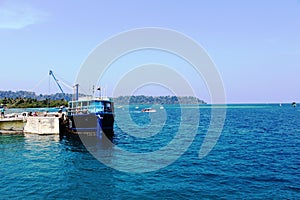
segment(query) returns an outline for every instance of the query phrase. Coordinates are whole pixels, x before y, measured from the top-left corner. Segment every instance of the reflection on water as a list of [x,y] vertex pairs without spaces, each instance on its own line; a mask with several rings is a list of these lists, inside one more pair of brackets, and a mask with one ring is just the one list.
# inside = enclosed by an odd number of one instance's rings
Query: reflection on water
[[15,135],[3,135],[5,134],[1,135],[0,133],[0,148],[5,148],[3,147],[8,148],[11,144],[12,146],[16,145],[16,146],[24,141],[24,136],[19,134]]

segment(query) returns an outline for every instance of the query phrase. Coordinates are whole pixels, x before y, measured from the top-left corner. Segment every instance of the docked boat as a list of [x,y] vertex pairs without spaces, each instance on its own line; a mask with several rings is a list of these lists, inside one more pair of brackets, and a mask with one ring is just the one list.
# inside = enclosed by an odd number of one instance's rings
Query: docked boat
[[151,108],[145,108],[140,111],[142,112],[151,113],[156,112],[156,110]]
[[81,132],[90,133],[94,133],[99,134],[104,133],[108,136],[113,136],[114,116],[114,106],[113,101],[108,98],[94,98],[92,99],[81,99],[68,102],[68,110],[67,115],[70,120],[70,126],[69,128],[71,131],[81,133]]
[[[74,86],[75,92],[75,98],[71,101],[68,102],[67,117],[67,125],[68,131],[79,133],[84,133],[93,135],[95,134],[100,136],[104,133],[109,137],[113,136],[114,116],[114,105],[112,100],[108,98],[103,98],[100,94],[100,97],[87,97],[80,99],[79,96],[79,83]],[[62,93],[65,94],[61,87],[52,70],[50,70],[49,75],[53,77]],[[100,87],[96,89],[101,93],[101,89]],[[64,107],[59,108],[62,110]]]

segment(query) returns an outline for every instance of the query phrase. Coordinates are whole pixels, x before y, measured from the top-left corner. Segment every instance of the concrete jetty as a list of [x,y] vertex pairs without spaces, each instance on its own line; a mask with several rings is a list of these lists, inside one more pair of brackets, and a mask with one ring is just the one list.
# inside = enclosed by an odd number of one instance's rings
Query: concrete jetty
[[56,113],[49,116],[20,116],[16,115],[15,117],[5,118],[1,118],[0,121],[0,134],[18,134],[22,133],[27,134],[51,135],[58,135],[60,132],[60,125],[61,115],[60,115]]
[[26,119],[22,117],[15,117],[13,118],[1,118],[0,121],[0,133],[5,134],[12,134],[16,133],[18,134],[23,133],[23,130],[26,123]]
[[59,133],[60,128],[59,127],[59,118],[57,117],[27,117],[27,121],[25,126],[24,127],[24,133],[29,133],[43,135],[47,135],[51,134],[58,135]]

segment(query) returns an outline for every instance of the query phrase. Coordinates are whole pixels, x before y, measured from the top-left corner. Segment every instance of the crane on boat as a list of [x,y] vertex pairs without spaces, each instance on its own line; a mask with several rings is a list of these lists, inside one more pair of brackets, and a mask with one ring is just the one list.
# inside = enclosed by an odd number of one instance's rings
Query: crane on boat
[[58,80],[55,76],[52,70],[50,70],[49,73],[50,76],[52,76],[59,88],[63,94],[64,96],[65,94],[61,86],[60,85]]
[[70,99],[66,96],[66,95],[61,86],[59,83],[59,81],[54,74],[52,70],[49,70],[49,75],[52,76],[60,90],[64,96],[67,101]]

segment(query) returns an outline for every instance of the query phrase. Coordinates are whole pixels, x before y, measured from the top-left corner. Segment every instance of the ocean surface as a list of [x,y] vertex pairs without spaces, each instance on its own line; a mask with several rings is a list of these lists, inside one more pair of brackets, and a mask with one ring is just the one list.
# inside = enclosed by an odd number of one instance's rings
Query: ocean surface
[[[167,105],[162,109],[158,108],[156,113],[140,113],[142,105],[129,107],[129,118],[122,114],[126,107],[116,107],[116,114],[115,135],[111,144],[104,144],[99,141],[87,144],[76,137],[64,136],[14,135],[0,135],[0,199],[300,199],[300,107],[293,108],[290,104],[266,104],[252,105],[227,105],[225,124],[220,136],[215,138],[216,144],[207,156],[200,159],[198,154],[209,127],[211,116],[211,106],[207,105],[199,106],[187,106]],[[189,123],[182,124],[182,114],[187,115],[200,111],[200,120],[197,125],[195,136],[189,131]],[[158,158],[155,153],[174,141],[179,133],[185,139],[179,140],[185,144],[191,139],[191,143],[186,149],[181,147],[181,143],[177,142],[173,151],[164,151]],[[125,158],[120,159],[120,149],[141,156],[137,159]],[[177,159],[174,155],[180,151],[183,153]],[[144,169],[149,172],[140,172],[136,169]],[[152,160],[147,156],[152,153]],[[194,116],[189,116],[192,122]],[[170,159],[175,161],[167,163]],[[224,105],[218,108],[223,109]]]

